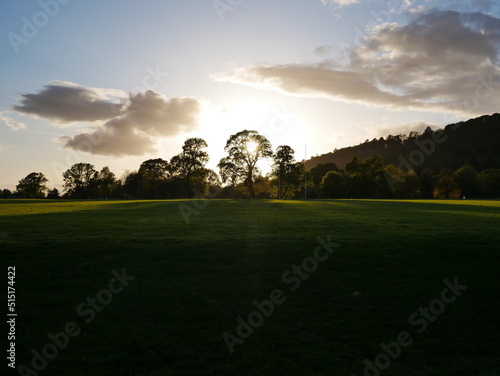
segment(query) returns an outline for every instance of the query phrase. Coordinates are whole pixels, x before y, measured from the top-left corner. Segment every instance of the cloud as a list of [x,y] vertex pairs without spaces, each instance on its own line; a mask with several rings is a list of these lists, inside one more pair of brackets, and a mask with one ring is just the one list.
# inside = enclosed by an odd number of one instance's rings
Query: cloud
[[439,127],[438,125],[421,121],[417,121],[417,122],[405,124],[386,124],[376,127],[376,137],[385,137],[389,135],[408,135],[412,132],[416,132],[423,133],[428,126],[432,129],[438,129]]
[[354,4],[359,3],[359,0],[321,0],[321,2],[325,5],[332,5],[336,7],[339,7],[346,6]]
[[497,0],[471,0],[467,1],[455,0],[427,0],[428,3],[433,3],[433,6],[437,7],[441,9],[451,9],[456,10],[462,12],[472,12],[479,11],[489,13],[500,8]]
[[318,56],[325,57],[332,54],[334,52],[334,48],[332,46],[326,45],[325,45],[317,47],[314,51],[314,54]]
[[123,106],[119,115],[105,122],[102,126],[94,127],[91,131],[79,134],[73,137],[64,137],[59,140],[64,143],[64,148],[100,155],[117,156],[133,155],[138,156],[155,151],[155,137],[172,137],[183,131],[191,131],[196,127],[201,108],[200,102],[195,98],[173,98],[168,100],[163,96],[151,90],[137,94],[131,94],[128,100]]
[[31,93],[23,94],[19,105],[14,105],[14,110],[18,112],[36,117],[48,119],[60,125],[76,122],[89,122],[109,119],[118,116],[124,104],[116,101],[126,97],[124,91],[86,87],[69,82],[56,81],[43,87],[45,88],[33,94]]
[[4,123],[7,126],[12,130],[15,131],[19,130],[27,128],[26,127],[26,125],[24,123],[16,121],[0,112],[0,122]]
[[390,23],[375,27],[370,35],[366,35],[361,45],[350,47],[348,63],[343,65],[327,60],[314,64],[261,65],[235,68],[234,72],[213,74],[212,80],[237,83],[304,97],[322,97],[338,101],[362,103],[371,106],[377,106],[403,110],[409,109],[466,114],[480,114],[496,112],[500,105],[500,97],[497,92],[500,86],[500,68],[498,61],[500,42],[500,19],[480,12],[468,13],[438,10],[417,14],[405,25]]

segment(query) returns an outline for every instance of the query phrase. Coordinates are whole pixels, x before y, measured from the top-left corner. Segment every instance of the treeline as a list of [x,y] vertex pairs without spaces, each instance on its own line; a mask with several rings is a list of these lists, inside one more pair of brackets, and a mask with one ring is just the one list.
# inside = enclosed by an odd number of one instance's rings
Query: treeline
[[[352,160],[355,155],[364,160],[374,155],[380,155],[386,164],[393,164],[398,166],[406,162],[411,164],[412,169],[419,173],[427,169],[437,175],[443,167],[454,171],[466,165],[470,165],[479,171],[500,168],[500,114],[483,116],[463,122],[448,125],[442,130],[433,130],[429,127],[423,132],[411,132],[407,135],[401,134],[367,140],[363,143],[358,145],[334,150],[333,152],[314,157],[306,162],[306,168],[311,169],[319,164],[334,163],[338,166],[343,166]],[[433,147],[429,144],[430,140],[434,142]]]
[[[181,153],[173,157],[169,161],[159,158],[144,161],[136,171],[127,172],[119,179],[107,166],[98,171],[93,164],[85,163],[76,163],[63,173],[64,192],[59,192],[56,188],[48,189],[47,184],[48,180],[43,173],[36,172],[31,173],[19,181],[15,193],[5,189],[0,193],[1,198],[23,197],[28,198],[45,198],[96,199],[105,198],[128,199],[164,199],[205,197],[228,198],[269,198],[273,197],[296,198],[303,187],[299,186],[304,175],[303,164],[295,160],[293,149],[286,145],[279,146],[273,153],[270,142],[263,136],[254,131],[244,130],[230,137],[225,146],[226,156],[219,161],[218,173],[206,167],[209,157],[206,151],[207,144],[202,138],[191,138],[185,141]],[[266,176],[262,176],[257,164],[260,159],[269,159],[272,164],[272,172]],[[280,182],[284,186],[280,193],[278,187]]]
[[[244,130],[233,135],[228,139],[224,149],[228,155],[219,161],[216,172],[206,167],[209,157],[206,151],[207,144],[202,138],[191,138],[185,141],[181,153],[167,161],[160,158],[145,160],[136,171],[127,172],[120,179],[107,167],[98,170],[90,163],[76,163],[63,173],[64,192],[47,188],[47,179],[43,173],[34,172],[19,181],[15,193],[5,189],[0,192],[0,197],[95,199],[102,198],[132,199],[167,199],[200,197],[223,198],[392,198],[487,198],[500,197],[500,168],[490,167],[500,165],[492,146],[485,141],[484,152],[471,163],[467,157],[462,157],[463,164],[457,164],[455,160],[448,158],[443,150],[453,149],[457,143],[451,142],[461,129],[468,129],[459,123],[451,130],[434,131],[429,128],[422,134],[413,132],[407,137],[389,137],[381,143],[385,145],[412,145],[413,149],[392,159],[395,163],[386,163],[382,155],[374,154],[365,158],[355,155],[340,168],[332,162],[318,164],[305,173],[303,162],[296,161],[294,150],[285,144],[273,151],[270,142],[256,131]],[[257,165],[264,158],[272,164],[272,171],[264,176]],[[439,160],[439,166],[425,167],[428,160]],[[469,154],[476,150],[471,145]]]
[[382,156],[374,155],[362,161],[357,155],[340,170],[334,163],[321,164],[310,170],[313,186],[309,190],[308,196],[312,198],[388,198],[407,199],[424,198],[455,199],[464,197],[469,198],[500,198],[500,169],[486,169],[479,172],[473,165],[466,165],[454,170],[443,168],[436,174],[429,169],[418,172],[407,166],[401,167],[392,164],[384,165]]

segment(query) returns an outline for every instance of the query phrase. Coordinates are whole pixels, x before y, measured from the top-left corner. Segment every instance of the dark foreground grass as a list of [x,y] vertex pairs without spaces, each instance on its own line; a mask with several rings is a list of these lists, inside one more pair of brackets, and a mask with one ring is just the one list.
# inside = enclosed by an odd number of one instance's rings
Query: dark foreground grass
[[[8,265],[16,266],[16,362],[44,375],[348,375],[477,375],[500,375],[499,319],[500,263],[500,201],[361,201],[345,200],[300,202],[260,201],[211,201],[186,223],[179,209],[180,204],[194,208],[192,201],[1,201],[0,206],[0,242],[5,286]],[[240,320],[258,319],[253,301],[262,302],[278,289],[286,299],[259,327],[230,353],[222,336],[226,332],[236,336]],[[341,245],[304,280],[283,278],[284,273],[313,255],[320,236]],[[439,302],[445,279],[469,286],[439,314],[424,316],[418,309],[432,304],[435,312],[443,309]],[[394,360],[382,355],[381,345],[393,342],[405,331],[411,343]],[[124,267],[127,275],[135,276],[122,291],[111,295],[104,291],[113,277],[112,269],[120,273]],[[54,354],[53,338],[70,322],[74,322],[79,333]],[[91,309],[86,300],[98,296],[108,304]],[[44,351],[52,359],[32,361],[35,353]],[[366,369],[365,358],[379,365],[384,370]],[[8,362],[3,356],[2,373],[9,374]]]

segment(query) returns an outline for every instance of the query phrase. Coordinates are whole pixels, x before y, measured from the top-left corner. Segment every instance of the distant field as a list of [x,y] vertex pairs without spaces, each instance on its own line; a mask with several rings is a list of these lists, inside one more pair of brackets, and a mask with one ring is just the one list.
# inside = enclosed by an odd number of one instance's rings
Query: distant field
[[[500,374],[500,273],[500,201],[436,201],[335,200],[301,201],[252,200],[172,201],[66,201],[0,200],[0,247],[6,284],[7,266],[16,266],[16,363],[41,369],[40,375],[132,375],[136,376],[185,375],[458,375],[492,376]],[[238,337],[237,327],[250,316],[255,328],[240,329],[246,338],[234,342],[232,355],[222,336],[225,332]],[[443,281],[455,282],[468,287],[455,295]],[[317,238],[328,239],[340,246],[321,248]],[[121,284],[112,271],[121,276],[123,267],[130,278]],[[262,301],[271,299],[282,302],[271,307]],[[293,264],[310,270],[299,275]],[[33,349],[42,355],[32,365]],[[72,336],[62,333],[69,321]],[[180,208],[186,213],[194,212],[186,223]],[[269,317],[257,312],[256,300]],[[93,309],[86,298],[98,298]],[[388,346],[388,352],[381,349],[381,342]],[[400,338],[404,346],[392,344]],[[430,309],[425,315],[419,308]]]

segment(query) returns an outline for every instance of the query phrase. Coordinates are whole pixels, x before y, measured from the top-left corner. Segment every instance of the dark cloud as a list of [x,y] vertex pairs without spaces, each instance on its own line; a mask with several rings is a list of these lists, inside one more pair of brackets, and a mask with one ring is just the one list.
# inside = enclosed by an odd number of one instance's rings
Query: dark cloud
[[343,66],[330,61],[324,61],[317,64],[290,64],[274,66],[258,66],[239,68],[228,74],[217,74],[211,77],[216,80],[245,84],[295,95],[314,97],[326,97],[331,99],[399,109],[412,109],[466,114],[478,114],[496,112],[500,105],[500,97],[496,92],[500,86],[500,67],[498,63],[500,40],[500,19],[480,12],[462,13],[455,11],[434,11],[415,14],[407,25],[393,23],[377,26],[371,34],[367,35],[360,46],[351,48],[349,62]]
[[34,94],[23,94],[19,105],[14,106],[14,110],[20,113],[48,119],[60,124],[84,121],[89,122],[109,119],[116,116],[120,113],[123,104],[114,102],[110,100],[110,96],[121,93],[118,91],[90,88],[66,82],[55,82],[44,87],[44,89]]
[[65,137],[61,139],[65,148],[101,155],[117,156],[134,155],[138,156],[154,151],[155,137],[163,137],[174,136],[183,131],[189,132],[197,126],[197,120],[201,110],[201,103],[195,98],[173,98],[169,100],[154,91],[147,91],[136,94],[131,94],[128,101],[124,105],[119,116],[114,117],[101,126],[90,131],[71,137]]

